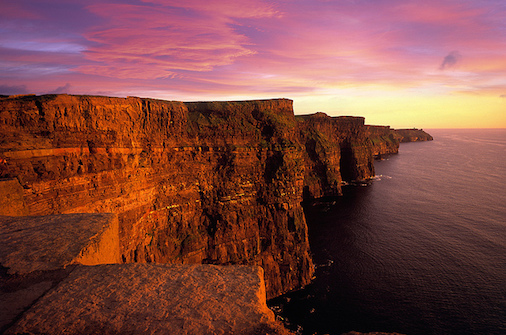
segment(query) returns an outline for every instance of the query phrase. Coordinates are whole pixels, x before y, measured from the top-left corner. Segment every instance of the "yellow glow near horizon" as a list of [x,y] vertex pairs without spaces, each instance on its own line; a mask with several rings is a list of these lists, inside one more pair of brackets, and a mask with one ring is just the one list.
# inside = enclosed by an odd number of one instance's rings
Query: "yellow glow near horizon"
[[351,94],[347,96],[328,96],[300,97],[294,99],[294,109],[296,114],[306,114],[320,111],[332,116],[348,115],[365,117],[366,124],[377,125],[389,125],[394,128],[506,128],[506,98],[496,96],[491,96],[464,94],[453,94],[442,96],[419,95],[399,92],[384,91],[383,94],[368,94],[362,91],[362,93]]

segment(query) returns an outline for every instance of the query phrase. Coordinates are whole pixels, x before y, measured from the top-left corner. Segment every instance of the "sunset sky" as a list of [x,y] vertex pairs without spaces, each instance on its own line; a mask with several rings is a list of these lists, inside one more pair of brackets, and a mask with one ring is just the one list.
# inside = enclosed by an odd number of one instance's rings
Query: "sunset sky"
[[506,127],[506,0],[501,0],[235,0],[1,0],[0,23],[0,94],[57,93],[147,97],[179,101],[293,98],[296,115],[323,111],[332,116],[343,115],[366,116],[366,123],[406,127],[433,128]]

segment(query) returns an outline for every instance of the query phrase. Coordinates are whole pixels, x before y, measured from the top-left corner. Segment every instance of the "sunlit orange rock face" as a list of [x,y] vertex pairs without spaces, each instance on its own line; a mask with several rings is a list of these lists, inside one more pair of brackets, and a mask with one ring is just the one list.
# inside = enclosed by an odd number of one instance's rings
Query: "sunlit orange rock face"
[[373,176],[372,153],[363,118],[330,118],[322,113],[295,119],[291,100],[283,99],[241,102],[207,102],[187,103],[146,99],[56,95],[4,98],[0,100],[0,178],[15,178],[21,185],[13,199],[17,199],[21,191],[24,203],[18,215],[41,215],[67,213],[110,212],[118,215],[121,258],[123,262],[195,263],[260,265],[264,268],[267,294],[270,298],[309,283],[313,271],[306,225],[301,200],[340,194],[342,181],[363,180]]
[[418,129],[415,128],[411,129],[396,129],[395,132],[399,137],[400,142],[405,142],[426,141],[432,141],[433,137],[432,136],[421,129]]
[[366,132],[367,136],[370,140],[372,152],[373,156],[380,159],[382,155],[394,154],[398,153],[400,136],[396,132],[396,131],[388,126],[366,126]]
[[[273,312],[266,305],[263,272],[260,267],[242,266],[227,267],[210,265],[125,264],[112,264],[87,267],[77,266],[61,281],[33,303],[27,311],[9,328],[2,334],[190,334],[271,334],[275,335],[290,334],[280,324],[276,323]],[[33,292],[38,286],[32,286]],[[17,292],[19,298],[21,293]]]

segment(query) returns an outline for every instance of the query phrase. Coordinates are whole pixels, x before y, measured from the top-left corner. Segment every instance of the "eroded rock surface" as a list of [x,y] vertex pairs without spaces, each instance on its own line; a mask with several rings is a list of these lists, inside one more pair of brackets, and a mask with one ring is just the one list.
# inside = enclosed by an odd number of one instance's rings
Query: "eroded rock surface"
[[273,314],[266,305],[263,272],[260,267],[244,266],[180,265],[128,264],[119,265],[79,266],[56,287],[47,293],[32,306],[15,325],[7,330],[5,334],[211,334],[287,334],[281,326],[275,323]]
[[71,264],[83,264],[88,265],[114,263],[120,262],[118,227],[116,215],[103,213],[98,214],[85,214],[75,214],[40,216],[30,216],[20,217],[0,216],[0,265],[7,269],[8,274],[26,274],[36,271],[45,271],[62,269]]

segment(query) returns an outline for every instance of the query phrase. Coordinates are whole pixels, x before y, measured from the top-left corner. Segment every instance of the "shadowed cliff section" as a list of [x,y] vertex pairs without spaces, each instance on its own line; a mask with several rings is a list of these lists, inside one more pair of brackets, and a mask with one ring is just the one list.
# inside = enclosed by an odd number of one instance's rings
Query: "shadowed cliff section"
[[30,96],[0,98],[0,176],[11,191],[2,201],[3,215],[45,215],[79,213],[116,213],[118,221],[121,261],[126,263],[237,264],[262,266],[265,272],[267,298],[273,297],[308,284],[313,273],[307,230],[301,202],[319,197],[340,195],[342,184],[366,180],[374,176],[373,155],[389,153],[399,143],[389,128],[365,126],[362,117],[330,117],[322,113],[295,118],[291,99],[225,102],[180,102],[149,99],[59,95]]
[[300,138],[305,150],[305,157],[304,199],[308,200],[326,196],[342,195],[341,185],[352,182],[361,181],[374,177],[374,169],[371,148],[364,124],[364,118],[344,116],[340,117],[330,117],[323,113],[317,113],[309,115],[296,116]]

